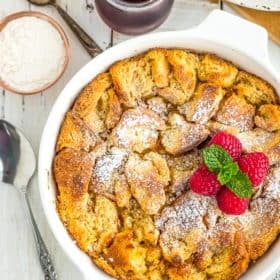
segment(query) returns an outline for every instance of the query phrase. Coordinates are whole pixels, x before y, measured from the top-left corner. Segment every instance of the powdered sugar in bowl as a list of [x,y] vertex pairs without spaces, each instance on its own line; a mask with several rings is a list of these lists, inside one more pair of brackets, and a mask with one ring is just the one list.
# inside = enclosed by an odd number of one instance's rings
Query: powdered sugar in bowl
[[58,23],[48,16],[39,12],[24,11],[10,15],[0,21],[0,86],[10,91],[21,94],[32,94],[40,92],[50,87],[61,77],[65,70],[69,59],[69,44],[65,33]]

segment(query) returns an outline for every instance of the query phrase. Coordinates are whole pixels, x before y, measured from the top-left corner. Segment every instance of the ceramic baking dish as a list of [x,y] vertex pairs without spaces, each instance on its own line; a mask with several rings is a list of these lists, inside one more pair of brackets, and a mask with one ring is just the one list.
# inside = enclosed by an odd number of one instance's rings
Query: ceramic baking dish
[[[99,73],[104,71],[113,63],[121,59],[133,56],[155,47],[192,49],[198,52],[211,52],[231,61],[238,66],[261,77],[271,83],[279,94],[280,90],[280,77],[273,68],[269,60],[267,45],[268,38],[267,33],[263,28],[238,17],[215,9],[199,26],[189,30],[176,31],[150,34],[132,39],[119,44],[105,51],[87,64],[70,80],[57,99],[51,111],[44,129],[40,145],[38,174],[40,191],[42,203],[49,225],[61,247],[77,266],[87,280],[97,280],[113,279],[96,267],[88,256],[77,247],[60,220],[56,207],[56,189],[52,174],[52,163],[55,152],[56,139],[64,116],[83,87]],[[273,273],[280,264],[280,239],[269,250],[265,255],[254,264],[250,268],[242,278],[242,280],[263,280]]]

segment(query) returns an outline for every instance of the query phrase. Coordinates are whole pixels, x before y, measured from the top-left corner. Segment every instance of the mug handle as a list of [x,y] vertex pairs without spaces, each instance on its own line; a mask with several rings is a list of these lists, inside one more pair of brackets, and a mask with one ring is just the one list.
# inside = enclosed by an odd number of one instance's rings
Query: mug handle
[[262,27],[238,16],[233,15],[227,12],[216,9],[211,12],[206,19],[193,30],[206,39],[221,43],[232,49],[239,50],[251,57],[260,62],[265,62],[271,64],[269,59],[268,50],[268,34],[266,30]]

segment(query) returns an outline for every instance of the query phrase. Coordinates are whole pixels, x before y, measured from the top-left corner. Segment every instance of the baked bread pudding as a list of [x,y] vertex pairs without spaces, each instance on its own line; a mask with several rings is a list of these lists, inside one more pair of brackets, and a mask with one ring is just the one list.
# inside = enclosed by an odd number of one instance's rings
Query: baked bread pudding
[[[141,55],[119,61],[93,79],[82,91],[65,117],[58,136],[53,168],[57,189],[57,208],[62,221],[79,247],[90,256],[96,265],[116,279],[127,280],[173,280],[238,279],[247,269],[250,263],[264,254],[280,232],[280,109],[279,100],[273,87],[260,78],[239,69],[234,65],[213,54],[201,54],[179,49],[153,49]],[[242,198],[244,209],[238,213],[241,197],[234,201],[228,196],[229,190],[224,186],[217,188],[213,181],[206,181],[209,188],[203,194],[199,184],[191,188],[189,182],[201,182],[195,171],[210,172],[203,162],[204,151],[215,138],[217,134],[231,135],[239,144],[238,158],[232,155],[232,164],[241,170],[248,167],[248,154],[262,154],[267,170],[260,169],[264,176],[259,180],[259,174],[247,175],[253,186],[250,198]],[[227,212],[229,206],[235,207],[233,212]],[[263,161],[257,168],[264,168]],[[258,180],[258,188],[253,184]]]

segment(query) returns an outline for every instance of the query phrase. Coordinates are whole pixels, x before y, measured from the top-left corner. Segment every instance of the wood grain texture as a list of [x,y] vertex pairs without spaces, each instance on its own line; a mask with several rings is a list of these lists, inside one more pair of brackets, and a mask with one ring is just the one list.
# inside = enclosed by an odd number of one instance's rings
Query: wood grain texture
[[[41,11],[55,18],[63,27],[69,38],[71,49],[71,59],[66,71],[61,79],[50,89],[37,95],[29,96],[21,96],[7,92],[0,88],[0,118],[4,118],[22,129],[26,135],[30,139],[36,153],[38,152],[41,134],[48,115],[55,100],[67,82],[90,58],[70,29],[66,25],[53,7],[38,7],[30,4],[25,0],[0,0],[0,18],[17,11],[26,10],[36,10]],[[22,212],[19,198],[15,190],[9,186],[1,184],[0,193],[0,220],[1,224],[0,241],[1,260],[0,265],[0,280],[34,280],[43,279],[30,229]],[[115,44],[129,38],[114,31],[111,41],[111,31],[99,18],[94,7],[94,0],[58,0],[57,2],[90,34],[103,49],[109,47],[111,43]],[[38,189],[36,175],[32,181],[30,192],[31,202],[36,220],[46,243],[54,259],[60,280],[79,280],[83,278],[80,273],[60,248],[49,228],[42,210]],[[218,8],[217,3],[211,3],[206,0],[176,0],[168,20],[157,30],[168,30],[187,29],[200,23],[212,9]],[[280,74],[280,48],[270,42],[270,54],[273,62]]]

